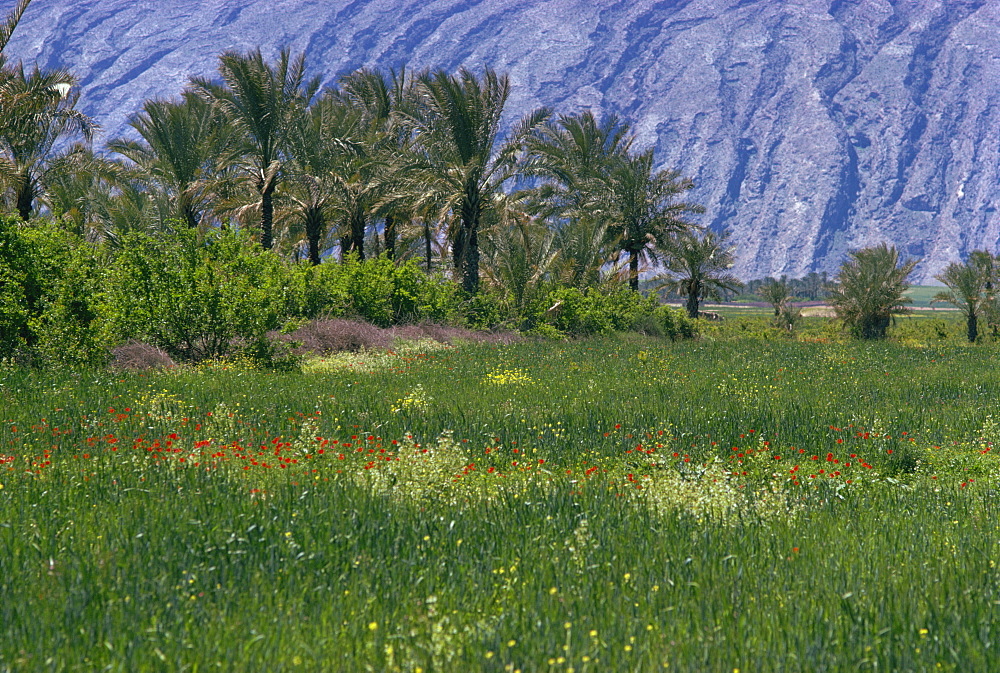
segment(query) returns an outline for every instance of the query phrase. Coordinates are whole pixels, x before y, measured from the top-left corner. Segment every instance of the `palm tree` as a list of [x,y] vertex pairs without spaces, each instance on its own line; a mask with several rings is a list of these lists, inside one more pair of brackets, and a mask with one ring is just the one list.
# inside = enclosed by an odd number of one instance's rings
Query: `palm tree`
[[600,284],[602,268],[609,261],[606,249],[607,229],[604,223],[597,219],[585,216],[564,221],[555,231],[553,246],[559,253],[552,263],[552,274],[561,283],[581,289]]
[[600,123],[590,110],[579,114],[562,116],[541,126],[527,141],[525,163],[525,171],[544,180],[543,185],[528,192],[532,198],[558,216],[576,218],[586,215],[584,188],[590,180],[607,176],[611,157],[628,156],[633,140],[629,125],[613,114]]
[[287,158],[284,145],[289,125],[297,110],[308,105],[318,90],[321,78],[306,80],[304,54],[293,60],[288,49],[281,50],[276,65],[266,63],[259,49],[245,54],[229,50],[219,57],[219,72],[223,81],[221,85],[203,78],[196,78],[191,81],[195,91],[218,106],[229,123],[242,133],[242,142],[235,145],[231,160],[248,174],[258,195],[261,215],[261,245],[269,250],[273,244],[274,194],[283,161]]
[[18,0],[17,3],[0,25],[0,70],[4,69],[5,63],[5,57],[3,52],[13,33],[21,17],[30,3],[30,0]]
[[789,286],[784,277],[781,280],[770,278],[758,288],[757,293],[762,299],[773,307],[775,319],[780,317],[783,309],[791,298]]
[[939,292],[932,298],[932,303],[947,302],[957,307],[965,315],[967,326],[967,338],[970,343],[975,342],[978,336],[978,317],[987,310],[987,305],[993,301],[986,289],[992,279],[992,256],[981,251],[975,251],[966,264],[952,263],[940,274],[934,277],[946,286],[949,290]]
[[304,227],[310,264],[317,265],[321,262],[321,242],[327,234],[328,217],[344,213],[343,202],[337,198],[341,193],[345,174],[351,171],[345,168],[361,152],[360,129],[360,112],[325,94],[312,105],[301,110],[289,126],[288,139],[289,152],[287,196],[292,205],[291,212],[301,220]]
[[595,215],[589,188],[601,184],[608,176],[613,158],[627,156],[633,142],[629,125],[612,114],[600,122],[591,111],[578,114],[564,115],[541,126],[527,139],[524,171],[544,182],[523,192],[531,213],[556,222],[554,244],[559,253],[558,258],[553,260],[555,273],[561,282],[580,288],[596,284],[599,280],[601,267],[609,260],[606,248],[607,223]]
[[692,231],[684,231],[671,237],[666,245],[666,267],[669,275],[657,289],[664,290],[687,297],[686,308],[689,317],[695,320],[699,315],[700,300],[704,298],[720,298],[720,291],[735,291],[743,285],[729,270],[734,264],[733,250],[725,246],[727,235],[724,231],[718,236],[710,230],[700,236]]
[[608,174],[590,181],[584,189],[589,193],[589,204],[606,225],[609,244],[627,255],[629,267],[629,284],[632,291],[638,291],[640,259],[649,263],[657,261],[670,242],[670,235],[690,230],[692,225],[683,219],[683,214],[703,211],[700,206],[676,200],[683,192],[693,188],[691,180],[681,178],[678,172],[670,170],[653,171],[653,150],[636,155],[616,155],[611,158]]
[[515,125],[509,137],[501,141],[500,130],[503,110],[510,93],[509,78],[487,68],[480,78],[464,67],[455,77],[441,71],[421,76],[417,83],[418,102],[413,112],[401,115],[407,129],[414,133],[420,152],[406,168],[410,185],[418,195],[417,203],[434,203],[440,215],[439,220],[454,222],[451,238],[453,259],[465,292],[475,295],[479,285],[479,230],[484,211],[494,207],[495,197],[503,193],[503,185],[519,174],[517,159],[527,137],[548,118],[548,110],[540,109],[526,115]]
[[20,63],[17,67],[6,69],[0,84],[0,154],[4,159],[3,173],[16,210],[23,221],[27,221],[33,212],[36,199],[44,194],[46,180],[51,172],[58,169],[65,160],[67,153],[54,151],[58,142],[71,134],[80,133],[88,142],[97,126],[94,121],[74,108],[80,94],[73,89],[76,80],[69,72],[56,70],[42,71],[37,66],[28,73]]
[[903,294],[910,287],[906,280],[919,260],[912,260],[900,266],[898,250],[883,243],[878,246],[866,248],[850,253],[850,258],[842,264],[837,279],[838,285],[830,292],[830,298],[837,315],[851,330],[854,335],[862,339],[885,339],[887,329],[894,316],[909,313],[906,305],[911,300]]
[[412,137],[408,127],[400,123],[400,119],[413,113],[416,100],[415,79],[405,68],[383,72],[367,68],[363,68],[340,79],[339,96],[344,103],[359,111],[362,117],[365,153],[370,160],[364,164],[371,175],[368,180],[372,188],[369,195],[375,203],[370,213],[383,219],[383,244],[388,258],[395,259],[400,220],[412,219],[411,195],[405,191],[405,182],[398,179],[401,168],[399,159],[409,154]]
[[108,143],[108,148],[129,160],[134,167],[139,181],[174,204],[174,215],[183,220],[191,229],[198,226],[208,205],[207,198],[214,171],[214,165],[226,145],[225,126],[212,105],[189,91],[180,102],[153,100],[145,103],[141,112],[133,116],[129,123],[142,140],[117,139]]
[[494,286],[504,290],[519,310],[524,306],[546,278],[558,253],[554,245],[554,232],[543,223],[536,220],[526,213],[509,208],[498,222],[484,229],[482,252],[484,274]]
[[112,203],[116,201],[127,184],[132,181],[133,172],[120,163],[94,152],[91,146],[78,143],[69,148],[58,170],[50,172],[46,182],[45,201],[53,216],[61,220],[62,224],[78,235],[90,240],[103,238],[109,227],[108,213]]

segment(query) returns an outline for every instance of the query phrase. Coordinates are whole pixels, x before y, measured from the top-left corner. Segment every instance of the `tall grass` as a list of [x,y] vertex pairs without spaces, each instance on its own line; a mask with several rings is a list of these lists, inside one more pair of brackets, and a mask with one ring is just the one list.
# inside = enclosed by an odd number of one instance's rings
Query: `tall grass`
[[999,508],[994,444],[999,440],[997,350],[979,347],[904,348],[900,346],[749,341],[672,343],[624,338],[561,344],[422,346],[311,363],[308,374],[266,374],[232,363],[144,375],[3,370],[0,461],[0,671],[321,670],[365,671],[721,671],[996,670]]

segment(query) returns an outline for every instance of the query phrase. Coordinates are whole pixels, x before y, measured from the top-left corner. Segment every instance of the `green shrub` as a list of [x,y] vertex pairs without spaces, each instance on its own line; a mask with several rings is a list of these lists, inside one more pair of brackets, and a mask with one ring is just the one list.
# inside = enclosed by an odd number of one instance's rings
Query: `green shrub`
[[525,322],[527,330],[537,330],[540,324],[546,324],[567,335],[580,336],[626,331],[641,327],[667,333],[675,331],[676,320],[674,315],[660,312],[654,297],[645,297],[626,288],[589,288],[585,290],[563,286],[552,289],[530,308]]
[[474,330],[488,330],[518,322],[518,317],[509,299],[497,293],[481,289],[477,295],[467,298],[462,305],[462,313],[465,319],[465,326]]
[[38,277],[35,261],[27,244],[16,228],[17,222],[12,218],[0,218],[0,357],[9,357],[21,348],[27,346],[30,340],[28,322],[33,306],[38,300],[40,293],[38,289]]
[[457,285],[439,275],[427,276],[414,260],[398,265],[384,256],[362,261],[352,254],[342,263],[328,263],[304,269],[301,273],[304,283],[299,315],[306,318],[327,317],[356,317],[383,327],[415,321],[453,322],[460,314],[460,293]]
[[46,361],[68,364],[92,363],[101,359],[105,352],[93,328],[99,292],[99,272],[98,251],[77,236],[60,228],[57,224],[44,220],[27,225],[13,219],[5,219],[0,222],[0,357],[9,357],[19,351]]
[[690,319],[683,309],[662,305],[655,308],[651,317],[661,331],[660,335],[675,340],[681,338],[693,338],[697,333],[696,322]]
[[160,347],[176,359],[188,361],[222,357],[235,351],[266,352],[266,333],[280,327],[291,310],[297,297],[294,277],[274,253],[260,249],[247,234],[228,231],[218,232],[201,244],[194,231],[182,230],[155,238],[140,234],[128,234],[107,274],[105,296],[101,309],[105,341],[119,344],[129,339],[139,339]]

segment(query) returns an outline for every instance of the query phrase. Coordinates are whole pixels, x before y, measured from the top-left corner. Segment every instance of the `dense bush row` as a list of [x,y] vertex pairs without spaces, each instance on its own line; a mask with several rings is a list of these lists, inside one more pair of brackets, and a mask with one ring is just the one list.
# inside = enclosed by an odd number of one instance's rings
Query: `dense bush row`
[[382,327],[423,321],[480,329],[507,328],[554,338],[635,329],[672,338],[692,335],[693,325],[678,312],[621,287],[582,290],[558,285],[548,288],[519,310],[500,292],[484,292],[470,299],[456,283],[440,274],[428,276],[413,261],[397,264],[383,257],[361,261],[351,256],[344,262],[314,266],[284,262],[277,254],[263,249],[242,231],[217,231],[202,239],[193,230],[183,229],[163,234],[130,233],[111,242],[91,244],[53,223],[22,224],[10,219],[0,224],[0,357],[26,356],[37,360],[70,363],[100,362],[114,346],[136,339],[156,346],[180,362],[225,356],[237,351],[265,360],[273,355],[276,331],[290,331],[312,319],[336,317],[356,318]]

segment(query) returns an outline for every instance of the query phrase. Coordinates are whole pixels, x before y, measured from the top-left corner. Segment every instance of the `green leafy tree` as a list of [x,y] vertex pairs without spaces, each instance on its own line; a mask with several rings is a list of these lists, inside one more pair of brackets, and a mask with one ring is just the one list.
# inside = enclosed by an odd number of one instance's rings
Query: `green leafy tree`
[[658,288],[686,297],[686,308],[688,316],[693,319],[698,317],[701,300],[705,298],[720,298],[720,291],[735,291],[743,285],[729,270],[734,264],[733,250],[726,246],[726,233],[717,236],[713,231],[707,231],[702,235],[686,230],[671,237],[666,246],[666,280]]
[[294,308],[293,283],[288,269],[274,253],[263,249],[242,232],[226,231],[214,232],[207,241],[201,242],[196,232],[182,226],[174,232],[152,236],[138,232],[126,233],[108,270],[99,311],[106,341],[111,344],[124,342],[131,338],[147,341],[163,349],[176,359],[190,361],[224,356],[241,349],[250,352],[261,349],[268,331],[277,329]]
[[909,286],[906,280],[918,262],[914,260],[901,264],[896,247],[883,243],[877,246],[865,248],[851,253],[840,269],[837,279],[837,286],[830,292],[830,299],[837,315],[858,339],[884,339],[891,321],[898,315],[907,313],[910,299],[904,295]]
[[967,338],[970,343],[975,342],[979,334],[978,324],[980,316],[986,312],[993,299],[988,289],[993,279],[993,271],[992,256],[987,252],[975,251],[966,263],[952,263],[940,274],[934,277],[949,289],[937,293],[932,299],[932,303],[942,302],[949,303],[958,308],[966,318]]
[[259,198],[261,246],[269,250],[273,246],[274,196],[283,162],[287,158],[285,140],[291,121],[300,109],[308,105],[319,89],[319,77],[306,80],[304,54],[292,59],[289,49],[281,50],[276,64],[266,63],[259,49],[249,53],[227,51],[219,58],[219,72],[224,83],[220,84],[204,78],[196,78],[191,81],[195,91],[219,107],[226,119],[239,133],[239,141],[234,143],[226,162],[240,166],[249,177]]
[[16,226],[13,218],[4,224],[0,215],[0,358],[24,353],[48,362],[75,364],[100,361],[103,352],[93,325],[96,318],[95,306],[99,292],[102,265],[95,248],[54,222],[41,218],[28,224]]
[[515,124],[509,137],[501,140],[500,129],[504,108],[510,93],[510,79],[487,68],[481,77],[463,68],[456,77],[441,71],[421,76],[416,85],[417,103],[412,113],[403,116],[406,128],[413,131],[419,150],[406,168],[408,183],[416,194],[415,203],[433,203],[440,214],[438,220],[455,222],[451,237],[454,263],[467,293],[476,294],[479,286],[479,231],[484,211],[499,207],[504,196],[503,185],[520,174],[517,161],[526,137],[548,118],[548,110],[540,109],[528,114]]

